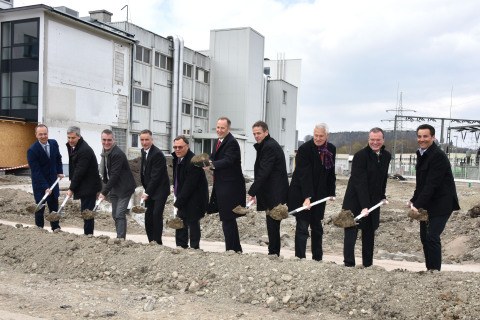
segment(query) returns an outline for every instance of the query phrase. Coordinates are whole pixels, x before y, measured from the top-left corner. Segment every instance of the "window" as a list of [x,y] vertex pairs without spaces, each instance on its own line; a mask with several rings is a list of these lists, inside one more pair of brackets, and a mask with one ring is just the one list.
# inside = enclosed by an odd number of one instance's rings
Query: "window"
[[286,130],[286,118],[282,118],[281,121],[281,128],[282,130]]
[[185,135],[189,135],[190,134],[190,130],[189,129],[187,130],[183,129],[183,134]]
[[184,63],[183,66],[183,76],[190,78],[192,78],[192,65],[186,64],[188,63]]
[[134,89],[134,103],[138,105],[147,106],[149,106],[149,93],[150,92],[139,89]]
[[38,104],[38,83],[31,82],[27,81],[23,81],[23,103],[25,104],[29,104],[37,106]]
[[150,64],[150,56],[151,50],[143,47],[137,46],[136,47],[136,59],[137,61],[141,61],[145,63]]
[[131,137],[132,138],[131,141],[131,147],[137,148],[138,146],[138,134],[132,134]]
[[270,67],[264,67],[264,74],[266,75],[270,75]]
[[206,112],[209,112],[205,109],[197,107],[195,107],[195,116],[202,117],[206,118],[208,113]]
[[186,103],[182,103],[182,113],[185,114],[191,115],[191,104]]
[[173,71],[173,60],[172,58],[158,52],[156,52],[155,55],[155,66],[169,71]]
[[28,121],[38,121],[38,96],[39,62],[39,18],[33,19],[20,20],[5,22],[1,23],[1,52],[0,85],[0,116],[5,116],[22,118]]
[[285,104],[287,100],[287,91],[284,90],[283,93],[283,103]]
[[126,148],[126,129],[117,128],[113,128],[111,129],[114,134],[115,142],[118,147],[125,153],[127,151]]
[[196,80],[201,82],[208,83],[209,83],[209,72],[205,70],[198,68],[196,70]]

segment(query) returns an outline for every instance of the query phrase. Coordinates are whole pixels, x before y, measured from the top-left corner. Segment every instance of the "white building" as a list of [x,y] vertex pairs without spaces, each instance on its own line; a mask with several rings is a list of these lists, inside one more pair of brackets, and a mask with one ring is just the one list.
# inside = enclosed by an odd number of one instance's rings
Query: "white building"
[[[101,151],[100,134],[103,129],[110,127],[115,133],[117,143],[132,159],[140,155],[139,132],[149,128],[154,134],[154,143],[166,153],[171,153],[174,137],[182,133],[191,139],[191,147],[195,153],[210,153],[216,134],[215,128],[218,117],[226,116],[232,120],[232,133],[239,141],[242,152],[242,163],[246,174],[252,175],[256,154],[251,127],[256,120],[265,120],[269,125],[271,135],[285,148],[287,167],[292,170],[295,134],[297,87],[285,81],[268,81],[264,73],[264,36],[250,28],[211,30],[210,51],[203,53],[185,47],[182,37],[175,35],[164,37],[127,22],[111,22],[112,14],[105,10],[90,11],[90,17],[79,18],[77,12],[65,7],[54,8],[42,5],[0,10],[2,57],[0,88],[0,117],[26,123],[43,123],[49,126],[50,137],[59,141],[66,165],[68,161],[66,146],[66,129],[73,125],[80,126],[83,135],[99,157]],[[19,152],[25,152],[29,145],[24,145]]]
[[[112,31],[78,18],[78,13],[65,7],[55,9],[44,5],[30,6],[0,10],[2,57],[1,78],[0,82],[1,92],[0,115],[29,122],[45,123],[49,128],[49,137],[58,140],[63,155],[64,163],[68,163],[66,144],[66,131],[69,126],[76,125],[82,128],[82,134],[92,147],[98,156],[101,151],[100,134],[103,129],[110,128],[116,131],[118,137],[125,136],[128,129],[131,84],[130,79],[133,42],[132,36],[125,32]],[[28,146],[23,146],[25,154]],[[18,129],[23,130],[19,124]]]

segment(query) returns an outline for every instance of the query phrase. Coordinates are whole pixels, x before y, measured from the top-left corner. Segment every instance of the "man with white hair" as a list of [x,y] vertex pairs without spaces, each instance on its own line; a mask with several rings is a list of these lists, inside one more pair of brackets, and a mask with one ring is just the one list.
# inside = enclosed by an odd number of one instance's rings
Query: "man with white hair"
[[289,190],[288,201],[288,209],[291,211],[302,206],[307,206],[307,209],[296,214],[295,251],[295,256],[299,258],[306,258],[306,245],[309,235],[308,228],[311,227],[311,241],[312,259],[318,261],[322,260],[323,256],[322,241],[323,233],[322,221],[324,217],[325,202],[310,208],[310,203],[321,199],[330,196],[332,201],[335,194],[335,165],[336,147],[327,141],[329,134],[328,126],[324,123],[320,123],[315,126],[313,138],[299,147],[295,160],[296,166],[292,178]]

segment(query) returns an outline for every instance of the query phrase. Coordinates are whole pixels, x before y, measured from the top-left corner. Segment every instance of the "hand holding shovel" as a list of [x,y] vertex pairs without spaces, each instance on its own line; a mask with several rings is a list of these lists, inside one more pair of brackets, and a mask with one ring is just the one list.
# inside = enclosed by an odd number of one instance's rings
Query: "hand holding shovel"
[[[287,218],[291,215],[293,215],[304,210],[308,208],[308,206],[303,206],[289,212],[288,211],[288,207],[284,204],[279,204],[271,210],[267,210],[267,215],[268,215],[275,220],[280,221]],[[314,206],[321,203],[328,201],[330,199],[335,200],[335,197],[331,196],[332,197],[326,197],[322,199],[316,201],[310,204],[310,207]]]
[[46,220],[50,222],[55,222],[60,220],[61,216],[62,216],[66,213],[62,213],[62,210],[68,200],[69,200],[70,196],[67,195],[61,205],[58,211],[53,211],[45,217],[45,221]]
[[96,203],[95,207],[91,210],[87,209],[83,211],[81,215],[82,219],[86,220],[90,220],[94,218],[97,212],[98,207],[103,200],[103,198],[99,198]]
[[415,210],[416,208],[414,207],[413,203],[407,202],[407,206],[408,206],[408,204],[411,209],[408,213],[407,216],[412,219],[414,219],[420,221],[424,221],[424,222],[428,221],[428,211],[421,208],[417,210]]
[[[383,200],[378,203],[372,207],[366,212],[362,213],[356,217],[354,217],[352,212],[349,210],[342,210],[337,216],[332,218],[332,221],[334,225],[338,227],[345,228],[353,227],[357,225],[357,221],[365,216],[372,211],[384,204]],[[388,204],[388,201],[386,201],[385,204]]]
[[[49,192],[45,192],[45,194],[38,204],[34,204],[27,207],[26,210],[31,213],[34,213],[40,210],[45,206],[44,202],[50,194]],[[58,177],[56,180],[49,189],[49,190],[53,190],[60,180],[62,178]]]

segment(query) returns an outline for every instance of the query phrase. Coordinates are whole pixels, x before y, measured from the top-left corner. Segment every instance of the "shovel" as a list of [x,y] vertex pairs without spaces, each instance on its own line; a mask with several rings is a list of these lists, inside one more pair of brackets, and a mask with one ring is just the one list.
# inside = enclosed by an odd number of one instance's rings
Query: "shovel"
[[201,154],[197,155],[196,154],[193,158],[192,156],[191,162],[194,166],[201,167],[209,167],[210,165],[209,161],[210,159],[208,154],[204,153]]
[[132,209],[132,212],[135,213],[145,213],[146,211],[145,207],[143,206],[144,202],[144,200],[145,199],[141,198],[140,203],[138,206],[134,206]]
[[[349,210],[342,210],[337,216],[332,218],[332,221],[334,225],[338,227],[345,228],[352,227],[357,225],[357,221],[362,218],[367,214],[363,213],[355,217],[354,217],[352,212]],[[374,210],[381,206],[383,204],[383,200],[379,202],[379,203],[368,209],[368,213],[369,213]],[[386,204],[388,204],[388,201],[386,201]]]
[[[410,204],[410,208],[413,209],[409,211],[407,215],[409,218],[424,222],[428,221],[428,211],[421,208],[417,210],[419,211],[414,211],[413,208],[414,208],[413,204]],[[407,204],[408,206],[408,201]]]
[[58,211],[53,211],[45,217],[46,220],[50,222],[53,222],[61,220],[59,219],[66,213],[62,213],[62,210],[66,203],[69,199],[70,197],[67,195],[61,205]]
[[[173,219],[167,220],[167,226],[173,229],[182,229],[184,228],[184,224],[181,218],[177,217],[177,208],[174,207],[173,215]],[[176,199],[175,195],[174,198],[174,204],[176,200]]]
[[100,203],[104,200],[100,198],[101,199],[98,199],[96,204],[94,208],[91,210],[87,209],[83,211],[81,215],[82,219],[86,220],[90,220],[94,218],[97,212],[96,212]]
[[[34,213],[40,210],[45,207],[44,201],[45,201],[50,194],[49,193],[45,193],[45,194],[38,204],[34,204],[27,207],[26,210],[31,213]],[[52,190],[57,185],[61,178],[58,177],[51,187],[48,189]]]
[[[285,204],[280,204],[271,210],[267,210],[267,214],[274,219],[280,221],[287,218],[291,215],[295,214],[308,208],[308,206],[303,206],[296,209],[290,212],[288,212],[288,208]],[[323,202],[325,202],[332,198],[335,200],[335,197],[326,197],[324,198],[316,201],[310,204],[310,207],[314,206]]]
[[239,205],[232,210],[235,213],[239,215],[246,215],[249,211],[250,206],[254,203],[254,199],[253,199],[244,207],[243,207]]

